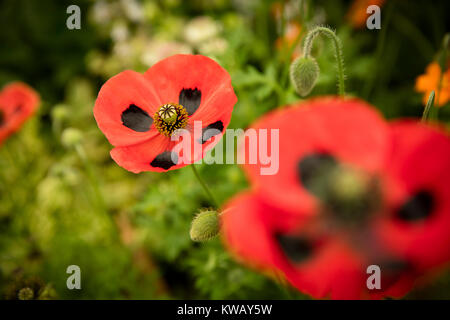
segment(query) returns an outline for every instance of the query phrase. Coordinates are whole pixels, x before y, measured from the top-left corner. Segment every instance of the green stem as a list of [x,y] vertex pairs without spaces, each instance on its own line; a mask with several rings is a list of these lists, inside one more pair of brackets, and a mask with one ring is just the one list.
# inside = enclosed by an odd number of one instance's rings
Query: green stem
[[208,196],[216,208],[219,208],[218,202],[204,181],[199,174],[194,164],[190,165],[194,174],[201,185],[205,192]]
[[447,52],[450,42],[450,34],[446,34],[444,37],[443,42],[443,55],[441,63],[439,63],[440,69],[440,73],[438,85],[436,95],[436,107],[432,108],[431,117],[434,121],[438,119],[438,110],[441,92],[443,80],[443,76],[445,72],[447,63]]
[[[375,56],[374,63],[376,66],[382,59],[383,51],[385,47],[386,39],[388,30],[393,12],[394,4],[390,2],[387,6],[385,15],[386,17],[383,23],[383,26],[381,30],[378,38],[375,52]],[[376,81],[378,77],[378,68],[372,67],[369,78],[365,83],[362,96],[368,101]]]
[[429,96],[427,103],[424,110],[422,118],[422,122],[426,122],[428,119],[428,118],[430,111],[433,107],[433,105],[435,97],[435,93],[436,92],[432,91]]
[[90,183],[93,189],[94,193],[95,201],[98,209],[104,216],[107,222],[110,226],[111,230],[114,230],[113,235],[114,240],[117,240],[117,233],[118,235],[116,224],[112,217],[108,212],[108,210],[102,194],[101,189],[98,182],[98,177],[95,171],[91,162],[86,154],[85,150],[81,144],[77,144],[75,147],[75,150],[78,156],[81,160],[84,166]]
[[303,57],[306,58],[310,57],[311,52],[314,39],[320,34],[323,34],[327,36],[332,39],[334,45],[335,51],[335,55],[337,63],[338,79],[338,85],[339,95],[345,96],[345,85],[344,62],[342,48],[340,41],[334,31],[326,27],[316,27],[308,33],[304,45],[304,53]]

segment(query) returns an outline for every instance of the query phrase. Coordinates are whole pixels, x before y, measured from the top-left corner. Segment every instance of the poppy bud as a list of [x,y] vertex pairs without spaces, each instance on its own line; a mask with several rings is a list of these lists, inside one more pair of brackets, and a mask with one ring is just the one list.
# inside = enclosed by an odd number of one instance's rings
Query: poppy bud
[[212,210],[208,210],[199,213],[193,220],[191,226],[190,232],[190,236],[193,241],[200,242],[206,241],[211,239],[218,235],[220,228],[220,223],[219,216],[218,212]]
[[318,78],[320,71],[319,67],[315,59],[311,57],[299,57],[291,64],[290,71],[290,77],[293,84],[297,92],[303,97],[309,94],[314,87]]
[[18,293],[18,299],[21,300],[32,300],[34,297],[34,293],[32,289],[28,287],[24,288],[22,288]]
[[62,120],[67,118],[69,114],[68,111],[67,106],[60,104],[54,107],[51,112],[51,115],[54,120]]
[[62,139],[61,137],[62,143],[63,145],[69,148],[69,147],[73,147],[80,143],[82,139],[82,134],[80,130],[73,128],[66,128],[62,134]]

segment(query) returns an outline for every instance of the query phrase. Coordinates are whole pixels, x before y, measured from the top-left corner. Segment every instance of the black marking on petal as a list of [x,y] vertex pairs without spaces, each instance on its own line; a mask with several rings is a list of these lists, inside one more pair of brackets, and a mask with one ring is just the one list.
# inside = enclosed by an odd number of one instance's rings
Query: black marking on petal
[[158,167],[167,170],[178,163],[178,155],[175,153],[170,151],[166,151],[155,157],[155,159],[149,164],[153,167]]
[[276,234],[275,237],[276,240],[283,252],[288,258],[291,262],[296,263],[302,262],[311,256],[313,252],[313,247],[311,242],[307,239],[303,237],[291,235],[281,234]]
[[179,98],[179,104],[183,106],[187,111],[189,116],[190,116],[197,110],[200,105],[201,101],[201,91],[196,88],[194,89],[183,89],[180,91]]
[[304,156],[298,163],[298,177],[300,181],[306,189],[317,196],[320,196],[323,190],[320,190],[327,185],[327,178],[337,164],[336,160],[331,155],[324,153],[314,153]]
[[379,266],[381,273],[381,289],[370,289],[373,290],[377,290],[381,292],[389,288],[398,280],[401,275],[405,273],[413,270],[411,264],[406,261],[391,257],[392,258],[385,258],[380,260],[376,260],[373,264]]
[[414,195],[405,202],[397,212],[397,217],[405,221],[418,221],[423,220],[429,217],[435,207],[435,200],[431,192],[421,190]]
[[3,126],[4,122],[5,124],[5,118],[4,113],[1,109],[0,111],[0,127]]
[[149,116],[148,113],[143,110],[137,106],[132,103],[126,110],[122,112],[121,118],[123,125],[137,132],[145,132],[149,131],[153,121],[152,117]]
[[209,139],[223,132],[224,126],[222,121],[217,121],[213,123],[202,129],[202,138],[197,141],[202,144],[206,143]]

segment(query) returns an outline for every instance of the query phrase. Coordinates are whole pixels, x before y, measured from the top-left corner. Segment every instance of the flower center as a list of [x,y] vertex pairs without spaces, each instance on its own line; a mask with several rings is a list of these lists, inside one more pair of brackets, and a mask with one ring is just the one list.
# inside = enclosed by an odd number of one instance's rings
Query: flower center
[[326,189],[324,203],[327,209],[332,211],[334,218],[347,225],[354,225],[363,224],[370,219],[373,213],[379,209],[381,202],[381,197],[379,187],[379,183],[376,178],[359,171],[343,166],[339,166],[330,172],[329,179]]
[[176,130],[185,128],[187,124],[188,120],[188,113],[185,108],[181,105],[174,103],[169,103],[161,106],[154,116],[154,122],[155,126],[160,133],[168,137],[172,136],[172,135]]

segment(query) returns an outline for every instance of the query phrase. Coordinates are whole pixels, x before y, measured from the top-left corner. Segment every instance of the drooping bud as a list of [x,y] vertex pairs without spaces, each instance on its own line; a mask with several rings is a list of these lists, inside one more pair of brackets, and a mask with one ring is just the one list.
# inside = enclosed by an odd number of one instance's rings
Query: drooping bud
[[291,81],[295,88],[298,93],[303,97],[309,94],[314,87],[318,78],[320,71],[319,67],[315,59],[311,57],[299,57],[291,64],[290,71],[290,75]]
[[200,242],[206,241],[211,239],[218,235],[220,228],[220,220],[219,213],[213,210],[208,210],[199,213],[193,220],[191,226],[190,232],[190,236],[193,241]]

